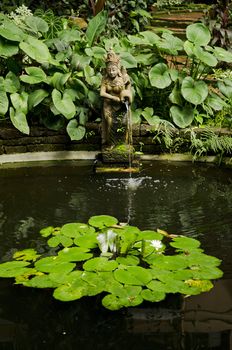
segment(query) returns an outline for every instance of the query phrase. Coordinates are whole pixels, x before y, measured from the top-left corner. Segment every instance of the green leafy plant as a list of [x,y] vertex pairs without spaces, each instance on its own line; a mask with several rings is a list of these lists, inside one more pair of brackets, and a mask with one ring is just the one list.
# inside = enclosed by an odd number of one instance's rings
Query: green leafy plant
[[26,249],[15,253],[12,261],[0,263],[0,277],[15,278],[15,283],[28,287],[39,288],[54,288],[53,297],[62,301],[72,301],[87,296],[101,295],[103,306],[111,310],[117,310],[124,307],[137,306],[144,301],[157,302],[164,300],[167,293],[179,293],[185,295],[195,295],[209,290],[213,287],[212,280],[222,277],[222,271],[218,268],[220,260],[204,253],[198,240],[184,236],[170,235],[164,231],[141,230],[133,226],[120,224],[116,218],[108,215],[101,215],[90,217],[88,224],[82,223],[68,223],[59,228],[50,226],[41,230],[41,235],[47,239],[48,246],[54,249],[41,256],[34,249]]

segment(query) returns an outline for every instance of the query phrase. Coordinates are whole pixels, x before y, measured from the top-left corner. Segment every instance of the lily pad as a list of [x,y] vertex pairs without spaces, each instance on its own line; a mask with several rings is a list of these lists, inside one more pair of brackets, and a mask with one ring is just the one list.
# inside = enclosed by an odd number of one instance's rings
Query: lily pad
[[39,254],[37,254],[36,250],[32,249],[26,249],[24,250],[18,251],[14,253],[13,258],[16,260],[30,261],[34,261],[38,259],[41,255]]
[[51,247],[57,247],[58,245],[62,245],[64,247],[68,247],[73,245],[73,240],[70,238],[60,234],[50,238],[47,242],[47,244]]
[[60,233],[68,237],[75,238],[80,236],[81,235],[90,234],[95,232],[95,229],[92,227],[86,224],[82,223],[69,223],[62,226],[61,231]]
[[41,259],[35,263],[35,268],[40,271],[43,272],[54,272],[67,273],[73,270],[76,265],[75,263],[67,262],[63,261],[56,256],[49,256],[51,257],[46,257]]
[[98,246],[98,242],[97,239],[96,234],[88,234],[86,235],[80,236],[74,239],[74,243],[78,246],[90,249],[96,248]]
[[91,253],[89,253],[89,249],[84,247],[70,247],[65,248],[58,253],[58,257],[64,262],[75,262],[84,261],[89,259],[92,258],[93,254]]
[[33,278],[29,280],[24,282],[23,285],[28,287],[39,288],[56,288],[58,285],[59,284],[53,281],[49,278],[49,275],[44,274],[42,275],[33,277]]
[[131,266],[138,265],[140,261],[138,257],[131,255],[129,255],[125,257],[117,257],[116,260],[119,264]]
[[138,236],[137,239],[138,240],[161,240],[163,239],[163,235],[162,234],[152,230],[144,230],[146,231],[141,231]]
[[78,286],[74,285],[62,285],[55,289],[53,294],[54,298],[63,301],[71,301],[79,299],[86,295],[86,284],[83,280],[83,283]]
[[118,266],[118,263],[114,260],[109,260],[105,257],[98,257],[91,259],[84,263],[83,268],[87,271],[111,271],[115,270]]
[[117,224],[118,222],[118,220],[114,217],[106,215],[101,215],[97,216],[92,216],[89,220],[88,224],[97,228],[102,229],[106,227],[109,227]]
[[164,299],[165,299],[166,295],[164,292],[160,291],[156,291],[152,290],[154,291],[148,289],[144,289],[141,293],[142,298],[145,300],[152,302],[158,302]]
[[28,271],[28,268],[25,266],[28,266],[30,263],[26,261],[9,261],[11,262],[7,262],[0,264],[0,277],[7,277],[5,278],[15,277],[20,275]]
[[179,249],[183,251],[186,251],[195,250],[200,247],[200,243],[198,240],[188,237],[177,237],[173,239],[173,240],[170,244],[171,246]]
[[122,283],[130,285],[135,285],[139,286],[146,285],[152,280],[152,276],[150,272],[146,269],[142,267],[138,266],[128,266],[124,268],[126,269],[118,269],[114,271],[114,276],[116,280]]

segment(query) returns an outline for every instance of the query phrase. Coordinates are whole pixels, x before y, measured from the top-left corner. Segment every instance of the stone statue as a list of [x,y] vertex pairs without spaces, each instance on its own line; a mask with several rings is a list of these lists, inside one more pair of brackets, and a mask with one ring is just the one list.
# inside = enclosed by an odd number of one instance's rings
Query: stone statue
[[113,147],[114,145],[118,143],[117,139],[118,137],[116,132],[120,129],[125,129],[125,142],[128,142],[128,133],[127,120],[129,113],[129,107],[132,101],[131,85],[129,77],[125,69],[121,67],[120,60],[119,56],[114,53],[111,49],[107,54],[106,59],[106,66],[105,73],[102,80],[100,94],[104,98],[103,107],[102,136],[102,144],[104,145]]

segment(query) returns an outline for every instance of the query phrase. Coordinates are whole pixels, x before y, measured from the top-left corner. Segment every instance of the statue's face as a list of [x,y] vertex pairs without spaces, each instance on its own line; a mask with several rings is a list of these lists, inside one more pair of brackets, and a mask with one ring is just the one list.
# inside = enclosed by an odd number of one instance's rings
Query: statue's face
[[118,75],[119,71],[118,67],[114,64],[109,64],[108,66],[107,64],[106,70],[109,77],[114,78]]

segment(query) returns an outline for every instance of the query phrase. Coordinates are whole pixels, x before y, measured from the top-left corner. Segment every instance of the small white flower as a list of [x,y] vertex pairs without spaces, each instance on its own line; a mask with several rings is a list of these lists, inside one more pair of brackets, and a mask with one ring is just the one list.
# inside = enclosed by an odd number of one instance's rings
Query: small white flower
[[157,250],[161,249],[163,246],[163,245],[160,240],[152,240],[151,242],[150,240],[150,245],[156,249]]

